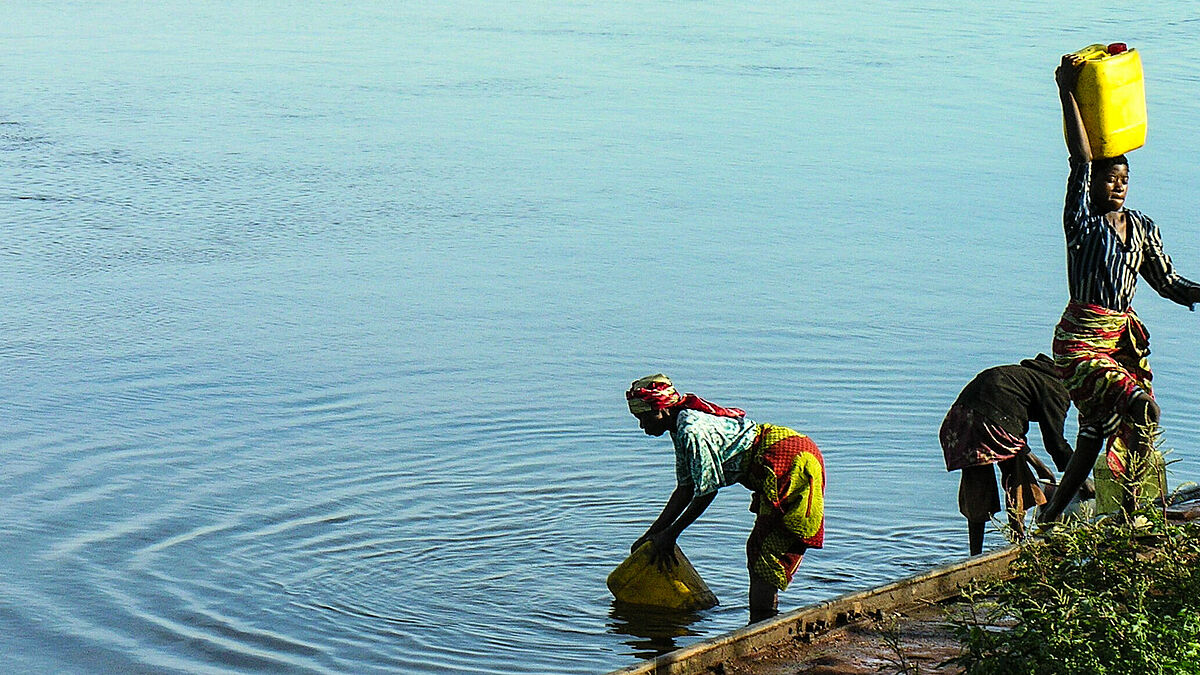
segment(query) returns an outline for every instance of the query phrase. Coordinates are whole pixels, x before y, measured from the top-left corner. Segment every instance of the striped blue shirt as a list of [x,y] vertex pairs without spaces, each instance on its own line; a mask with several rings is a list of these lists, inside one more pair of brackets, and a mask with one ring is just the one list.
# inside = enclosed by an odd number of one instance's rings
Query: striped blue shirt
[[1127,209],[1127,241],[1121,241],[1103,214],[1089,215],[1089,163],[1072,160],[1067,186],[1064,211],[1064,225],[1067,247],[1067,268],[1070,297],[1076,302],[1101,306],[1122,313],[1130,309],[1139,274],[1163,297],[1193,309],[1199,285],[1184,278],[1175,272],[1171,260],[1163,250],[1160,233],[1153,221],[1142,213]]

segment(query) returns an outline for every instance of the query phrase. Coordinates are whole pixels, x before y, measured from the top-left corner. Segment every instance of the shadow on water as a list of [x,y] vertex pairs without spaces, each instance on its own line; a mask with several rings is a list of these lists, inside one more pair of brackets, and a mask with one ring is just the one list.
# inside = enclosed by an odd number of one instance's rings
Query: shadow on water
[[630,604],[613,601],[609,616],[608,633],[631,636],[622,641],[633,650],[631,655],[644,659],[653,658],[679,648],[676,639],[683,637],[702,635],[702,630],[694,630],[692,626],[706,620],[706,611],[685,611]]

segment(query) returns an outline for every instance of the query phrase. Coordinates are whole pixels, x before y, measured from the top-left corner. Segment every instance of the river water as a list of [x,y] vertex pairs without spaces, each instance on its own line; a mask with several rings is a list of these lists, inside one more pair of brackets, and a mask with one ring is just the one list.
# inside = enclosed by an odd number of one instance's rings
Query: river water
[[[49,2],[7,5],[0,33],[0,388],[0,652],[12,672],[597,673],[743,626],[746,616],[743,540],[751,522],[745,490],[730,487],[679,542],[723,603],[696,616],[651,618],[614,609],[603,579],[659,510],[673,486],[670,442],[641,435],[621,396],[632,379],[661,370],[686,390],[812,435],[828,460],[827,548],[810,554],[780,604],[785,610],[918,572],[965,554],[965,528],[937,445],[937,425],[960,388],[979,369],[1045,352],[1066,296],[1060,213],[1066,164],[1052,74],[1058,55],[1093,42],[1126,41],[1143,52],[1150,105],[1150,144],[1134,154],[1131,205],[1154,216],[1181,271],[1200,278],[1200,165],[1195,164],[1200,76],[1192,60],[1200,15],[1178,3],[863,3],[605,2],[525,3]],[[1154,361],[1176,482],[1198,474],[1197,317],[1143,287],[1137,306],[1154,335]]]

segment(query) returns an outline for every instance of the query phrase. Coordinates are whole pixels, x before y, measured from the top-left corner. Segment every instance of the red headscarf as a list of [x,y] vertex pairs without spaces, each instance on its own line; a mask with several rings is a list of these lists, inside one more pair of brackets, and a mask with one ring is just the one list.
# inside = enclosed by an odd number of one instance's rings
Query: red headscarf
[[663,373],[642,378],[633,382],[631,387],[625,394],[631,412],[635,414],[660,410],[679,408],[696,410],[718,416],[735,418],[744,416],[746,411],[736,408],[727,408],[719,406],[690,393],[680,394],[669,379]]

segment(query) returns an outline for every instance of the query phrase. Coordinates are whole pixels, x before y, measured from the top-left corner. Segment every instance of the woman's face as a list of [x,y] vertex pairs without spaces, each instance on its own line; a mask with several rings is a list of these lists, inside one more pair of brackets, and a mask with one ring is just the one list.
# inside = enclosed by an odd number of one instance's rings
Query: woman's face
[[648,435],[655,436],[660,436],[670,430],[670,417],[669,413],[663,410],[659,410],[637,414],[634,416],[638,419],[640,428]]
[[1093,176],[1091,182],[1091,198],[1093,207],[1100,213],[1118,211],[1122,208],[1127,196],[1129,173],[1128,166],[1121,164],[1115,164]]

